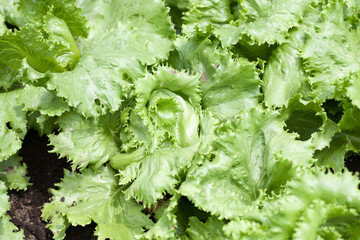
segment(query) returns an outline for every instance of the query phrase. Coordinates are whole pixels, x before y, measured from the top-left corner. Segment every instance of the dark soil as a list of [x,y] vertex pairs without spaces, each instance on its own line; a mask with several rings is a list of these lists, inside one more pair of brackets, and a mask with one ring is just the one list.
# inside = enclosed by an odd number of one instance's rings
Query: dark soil
[[[354,154],[349,156],[348,156],[345,161],[345,167],[350,171],[354,173],[356,173],[356,171],[359,175],[360,173],[360,156]],[[359,176],[360,179],[360,174]]]
[[[29,187],[27,191],[10,191],[11,210],[7,213],[11,216],[13,224],[24,230],[26,240],[49,240],[54,238],[51,231],[46,228],[46,223],[42,221],[41,216],[42,207],[45,202],[49,202],[51,195],[48,189],[54,187],[54,183],[59,182],[64,175],[63,170],[65,168],[69,169],[70,165],[66,161],[66,159],[59,159],[56,154],[51,154],[47,152],[52,148],[46,145],[49,143],[47,137],[39,137],[36,131],[29,131],[24,139],[22,148],[20,154],[27,166],[30,181],[33,185]],[[87,240],[96,239],[93,235],[95,225],[90,225],[85,227],[71,227],[67,230],[65,239],[72,240]]]

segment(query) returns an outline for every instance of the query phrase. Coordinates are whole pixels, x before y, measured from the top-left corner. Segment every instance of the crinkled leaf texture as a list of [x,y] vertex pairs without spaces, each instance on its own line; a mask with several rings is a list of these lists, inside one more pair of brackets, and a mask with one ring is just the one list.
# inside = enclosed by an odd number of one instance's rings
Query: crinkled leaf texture
[[143,228],[148,229],[153,225],[152,221],[145,215],[141,212],[142,207],[132,200],[126,200],[123,191],[126,187],[118,185],[119,180],[114,171],[109,167],[103,167],[95,171],[88,168],[80,174],[67,171],[65,171],[65,176],[61,183],[55,185],[60,189],[56,190],[52,189],[51,192],[54,196],[52,202],[45,204],[42,213],[42,218],[46,221],[50,222],[48,226],[54,234],[54,239],[64,239],[66,230],[69,225],[79,225],[84,226],[90,224],[93,220],[97,225],[95,234],[100,240],[111,239],[135,239],[135,236],[143,233]]
[[290,41],[277,47],[271,54],[266,65],[263,78],[264,84],[264,101],[267,106],[281,107],[288,104],[289,99],[293,97],[295,94],[300,92],[305,94],[310,90],[307,81],[307,75],[303,68],[302,62],[299,56],[299,49],[301,49],[304,43],[305,34],[300,27],[300,29],[295,29],[290,32]]
[[175,185],[180,181],[180,173],[189,167],[200,144],[197,143],[193,145],[185,148],[178,147],[162,148],[157,149],[154,153],[148,155],[139,163],[134,163],[130,165],[124,170],[120,172],[121,179],[125,179],[120,181],[121,184],[127,184],[130,180],[134,180],[125,192],[125,196],[129,199],[132,197],[138,201],[142,201],[145,206],[150,207],[167,192],[173,194]]
[[212,217],[209,217],[205,223],[204,223],[197,218],[195,217],[190,217],[189,226],[189,227],[186,231],[190,238],[190,239],[205,240],[209,239],[218,240],[227,240],[231,239],[227,237],[224,233],[222,229],[224,225],[224,223],[220,220],[219,220],[214,216],[210,216]]
[[137,103],[135,107],[135,113],[139,115],[145,125],[152,136],[151,146],[145,146],[153,148],[160,144],[168,137],[178,145],[182,147],[187,147],[197,142],[198,138],[199,113],[200,109],[199,79],[199,75],[190,75],[185,72],[178,72],[171,68],[167,67],[159,67],[154,74],[147,74],[145,78],[140,78],[135,81],[135,94]]
[[86,21],[85,17],[81,14],[81,9],[75,6],[76,0],[44,0],[40,1],[36,0],[19,0],[19,9],[22,15],[26,20],[26,21],[31,23],[38,24],[42,22],[44,16],[46,16],[49,12],[53,14],[58,18],[62,19],[66,24],[69,28],[72,35],[77,37],[81,36],[86,38],[88,30],[86,27]]
[[192,36],[196,33],[196,29],[206,33],[208,29],[213,28],[215,33],[225,45],[235,44],[244,38],[251,44],[256,44],[260,45],[265,43],[272,44],[285,42],[290,29],[297,26],[305,14],[313,9],[313,6],[319,1],[315,0],[302,0],[290,2],[282,0],[255,0],[233,1],[209,0],[205,1],[195,0],[190,0],[190,10],[185,13],[184,21],[185,19],[184,31],[187,35]]
[[31,112],[38,111],[43,115],[50,116],[50,117],[63,115],[62,114],[65,112],[70,110],[70,107],[61,99],[46,89],[42,87],[38,87],[30,85],[26,85],[21,92],[17,98],[18,104],[24,105],[23,110]]
[[298,239],[315,239],[321,237],[325,239],[329,236],[348,239],[356,239],[360,233],[360,214],[360,192],[358,189],[359,180],[346,170],[344,173],[332,174],[325,174],[320,172],[312,173],[305,172],[299,177],[289,182],[283,196],[273,202],[266,203],[263,208],[266,216],[265,225],[269,224],[268,239],[287,239],[291,238]]
[[[82,114],[87,117],[98,116],[109,111],[113,112],[119,109],[123,98],[130,85],[128,81],[140,77],[144,74],[144,64],[154,64],[159,56],[153,52],[153,46],[149,43],[152,39],[140,36],[140,33],[129,24],[123,24],[119,22],[116,28],[110,31],[104,31],[85,41],[81,52],[81,56],[75,68],[71,71],[62,73],[52,74],[51,78],[47,85],[48,88],[56,91],[58,96],[64,97],[70,105],[75,107]],[[78,89],[84,89],[80,93]],[[171,49],[169,47],[167,52]]]
[[26,128],[27,120],[26,122],[25,112],[22,111],[21,108],[16,99],[21,90],[14,90],[12,91],[0,93],[0,162],[15,154],[21,147],[21,141],[24,137],[26,132]]
[[239,58],[233,59],[234,56],[227,50],[221,49],[218,42],[213,42],[206,38],[202,39],[192,38],[188,40],[185,38],[178,38],[175,42],[176,52],[170,58],[170,62],[173,67],[180,70],[184,69],[193,74],[201,74],[202,105],[204,109],[208,109],[221,118],[231,117],[237,114],[242,110],[249,109],[257,105],[260,97],[260,93],[259,89],[260,81],[256,68],[256,64],[248,61],[244,58]]
[[20,240],[24,239],[23,229],[19,230],[11,221],[10,223],[10,217],[4,214],[10,209],[10,204],[8,195],[7,194],[7,189],[5,185],[5,183],[0,180],[0,239],[9,239]]
[[119,138],[117,134],[119,115],[118,113],[104,115],[96,119],[86,119],[78,113],[72,112],[64,113],[58,120],[61,131],[58,135],[53,134],[49,135],[50,145],[55,146],[51,152],[57,153],[62,157],[67,157],[73,164],[73,169],[80,168],[81,170],[90,164],[95,168],[99,168],[103,164],[109,160],[114,155],[119,152]]
[[207,160],[201,165],[190,170],[185,181],[180,187],[180,192],[194,202],[197,207],[223,218],[236,218],[245,212],[247,208],[261,199],[264,191],[269,193],[273,191],[277,192],[285,183],[295,175],[296,166],[309,166],[312,162],[313,146],[308,142],[295,141],[296,135],[284,131],[284,122],[280,120],[277,112],[265,111],[255,107],[248,112],[243,112],[234,123],[229,122],[224,126],[225,132],[219,134],[212,144],[214,149],[212,158]]
[[[1,72],[5,78],[13,82],[16,80],[20,81],[31,80],[36,80],[43,76],[39,73],[54,72],[62,72],[73,68],[76,64],[80,56],[80,53],[75,41],[65,21],[51,14],[49,14],[43,17],[43,22],[39,26],[28,24],[13,32],[7,31],[4,35],[0,37],[0,63],[5,66],[6,70]],[[30,75],[38,75],[36,78]]]
[[305,70],[311,75],[310,82],[313,89],[312,96],[323,101],[334,98],[337,99],[341,97],[345,94],[352,99],[354,105],[360,106],[359,95],[358,73],[360,69],[358,53],[359,51],[359,39],[360,33],[358,27],[352,27],[357,24],[352,22],[353,18],[348,15],[350,11],[342,1],[331,1],[325,7],[316,24],[310,23],[312,25],[308,29],[308,39],[300,55],[305,61]]
[[10,190],[27,190],[27,187],[32,184],[30,183],[29,182],[30,177],[26,177],[27,171],[26,165],[25,163],[21,163],[22,159],[23,158],[17,155],[13,155],[13,156],[6,160],[2,162],[0,162],[0,181],[6,182],[5,183]]

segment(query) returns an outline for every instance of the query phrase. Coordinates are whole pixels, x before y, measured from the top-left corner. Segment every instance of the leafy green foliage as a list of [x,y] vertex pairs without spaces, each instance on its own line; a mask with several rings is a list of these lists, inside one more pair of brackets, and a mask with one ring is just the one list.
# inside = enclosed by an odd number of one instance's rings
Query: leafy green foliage
[[19,153],[25,133],[31,128],[49,137],[53,152],[68,159],[72,166],[72,172],[66,170],[64,178],[51,191],[54,198],[44,206],[42,216],[56,239],[64,239],[69,226],[96,224],[95,234],[100,239],[173,239],[190,240],[213,239],[359,239],[360,196],[358,175],[351,175],[345,167],[345,156],[359,154],[360,148],[359,18],[360,3],[349,0],[300,0],[296,1],[272,0],[132,0],[72,0],[0,0],[0,239],[23,239],[22,231],[17,232],[6,213],[9,209],[7,190],[24,190],[31,185]]

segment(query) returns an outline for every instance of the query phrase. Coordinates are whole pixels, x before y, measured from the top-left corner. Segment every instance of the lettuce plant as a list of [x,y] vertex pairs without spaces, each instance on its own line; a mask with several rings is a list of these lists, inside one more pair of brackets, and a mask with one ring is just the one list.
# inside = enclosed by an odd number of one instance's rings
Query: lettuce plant
[[345,156],[360,152],[360,106],[359,59],[360,3],[348,0],[300,0],[291,2],[282,0],[154,0],[114,1],[94,0],[20,0],[0,1],[0,239],[23,239],[23,231],[17,231],[6,214],[9,209],[7,190],[26,190],[31,184],[26,176],[26,166],[18,154],[27,131],[31,128],[48,137],[54,153],[67,158],[72,167],[51,192],[52,200],[44,205],[41,216],[56,239],[64,239],[69,226],[96,224],[95,235],[100,239],[177,239],[190,240],[215,239],[358,239],[360,235],[360,195],[358,174],[352,175],[344,166]]

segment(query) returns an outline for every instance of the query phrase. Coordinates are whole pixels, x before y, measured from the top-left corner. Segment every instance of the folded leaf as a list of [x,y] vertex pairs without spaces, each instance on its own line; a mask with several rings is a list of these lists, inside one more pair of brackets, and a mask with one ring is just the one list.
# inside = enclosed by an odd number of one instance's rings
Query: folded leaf
[[22,14],[26,20],[31,23],[37,24],[42,21],[44,16],[51,12],[55,16],[60,19],[64,20],[66,24],[69,28],[72,35],[78,37],[80,36],[85,37],[87,36],[86,19],[81,13],[81,9],[75,5],[76,1],[74,0],[19,0],[19,7]]
[[7,190],[5,184],[5,183],[0,180],[0,239],[9,239],[20,240],[24,239],[24,234],[22,229],[20,230],[11,222],[10,221],[10,217],[4,214],[10,209],[10,204],[8,195],[7,194]]
[[27,120],[26,122],[25,112],[22,111],[21,108],[16,99],[18,94],[20,94],[21,90],[14,90],[12,91],[0,93],[0,137],[1,141],[0,148],[0,162],[6,159],[16,153],[21,147],[21,139],[23,139],[27,130],[26,128]]
[[30,85],[26,85],[21,92],[17,98],[18,104],[24,105],[23,110],[28,111],[39,111],[41,114],[49,116],[59,116],[65,112],[70,110],[69,106],[61,99],[57,97],[52,93],[42,87],[37,87]]
[[119,139],[117,134],[118,122],[118,118],[119,114],[111,114],[105,115],[98,119],[86,119],[77,113],[69,112],[61,116],[58,121],[61,129],[61,132],[57,135],[53,134],[49,135],[50,145],[55,146],[51,152],[59,153],[61,157],[67,157],[72,163],[72,169],[80,168],[82,170],[90,164],[95,168],[98,168],[106,162],[119,151]]
[[308,30],[309,38],[304,47],[300,55],[305,61],[305,70],[311,75],[310,82],[314,90],[311,95],[315,98],[319,98],[323,101],[333,98],[338,99],[347,93],[347,88],[349,87],[348,96],[354,100],[354,104],[358,104],[357,95],[357,83],[358,79],[357,74],[360,69],[359,60],[357,55],[359,43],[359,28],[353,27],[352,18],[348,16],[349,11],[343,1],[332,1],[324,7],[321,16],[317,21],[316,28],[314,28],[314,23]]
[[187,230],[187,232],[190,237],[190,239],[205,240],[209,239],[220,240],[226,240],[231,238],[226,237],[223,231],[222,230],[222,226],[223,228],[224,224],[220,219],[219,221],[216,217],[212,216],[213,217],[209,217],[206,223],[201,222],[200,220],[195,217],[191,217],[190,220],[190,224],[189,222],[190,227]]
[[54,234],[54,239],[63,239],[65,236],[65,231],[69,225],[79,225],[84,226],[90,224],[93,220],[97,225],[95,234],[101,240],[108,238],[115,239],[135,239],[135,236],[143,233],[143,228],[150,228],[153,224],[151,220],[141,212],[141,207],[131,200],[125,200],[123,192],[125,186],[118,186],[119,179],[115,176],[115,172],[109,167],[103,167],[96,171],[89,169],[84,170],[81,174],[65,171],[65,176],[61,183],[55,185],[60,189],[56,190],[52,189],[51,192],[54,196],[52,202],[45,204],[42,214],[43,219],[50,222],[48,226]]
[[254,204],[263,197],[263,192],[278,192],[282,185],[295,175],[296,166],[309,166],[312,161],[313,148],[310,143],[295,140],[296,135],[284,132],[284,122],[279,119],[277,112],[266,111],[256,108],[248,112],[241,113],[239,122],[231,123],[223,127],[225,131],[214,140],[212,157],[199,166],[194,166],[189,172],[184,183],[180,187],[180,192],[191,200],[198,207],[213,214],[218,215],[222,218],[235,218],[243,214],[249,206]]
[[135,80],[135,94],[137,103],[135,107],[135,111],[141,118],[144,124],[148,129],[152,136],[152,145],[160,144],[167,136],[177,144],[182,147],[192,146],[198,139],[198,132],[199,118],[198,113],[200,109],[199,82],[199,75],[191,76],[184,72],[179,72],[167,67],[161,67],[153,74],[147,74],[145,78]]
[[360,192],[358,188],[359,181],[356,176],[352,176],[349,172],[346,171],[340,174],[306,173],[295,179],[288,184],[285,195],[269,205],[264,206],[264,210],[268,212],[266,220],[269,225],[269,239],[287,239],[291,238],[298,239],[315,239],[318,237],[329,235],[329,231],[333,232],[332,236],[339,236],[350,239],[359,235],[360,203]]
[[[149,207],[157,202],[156,201],[162,197],[165,192],[172,194],[175,186],[180,181],[180,173],[188,168],[191,163],[198,148],[198,143],[185,148],[178,147],[162,148],[157,149],[154,153],[148,155],[141,161],[141,165],[138,169],[135,180],[131,184],[125,192],[125,195],[128,199],[132,197],[139,201],[143,201],[144,206]],[[120,175],[125,179],[132,180],[135,176],[127,176],[128,170],[120,171]],[[122,184],[126,184],[124,181]]]
[[260,94],[259,88],[260,82],[255,64],[248,61],[244,58],[238,58],[233,61],[233,55],[229,52],[220,48],[218,42],[213,43],[208,39],[197,39],[193,38],[188,41],[184,38],[179,38],[175,43],[177,52],[170,58],[170,62],[176,69],[185,69],[193,74],[200,74],[202,82],[201,91],[202,89],[202,100],[203,108],[211,111],[222,118],[230,117],[237,114],[242,110],[249,109],[257,104],[259,100]]
[[27,171],[26,165],[25,163],[21,163],[22,159],[23,158],[17,155],[15,155],[2,162],[0,162],[0,181],[6,182],[5,183],[10,190],[24,190],[28,189],[26,188],[32,184],[29,181],[30,177],[26,177]]

